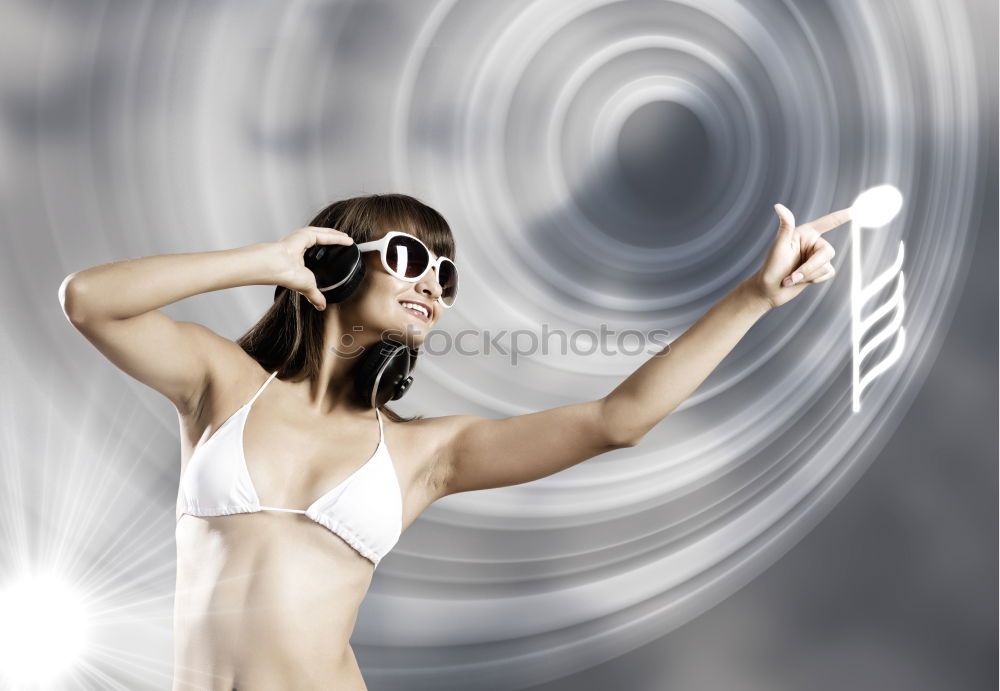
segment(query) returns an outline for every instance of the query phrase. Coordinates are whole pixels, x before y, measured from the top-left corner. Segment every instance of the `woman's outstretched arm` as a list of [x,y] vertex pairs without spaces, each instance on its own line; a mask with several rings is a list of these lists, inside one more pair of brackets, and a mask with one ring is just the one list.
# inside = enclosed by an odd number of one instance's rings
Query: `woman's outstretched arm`
[[302,258],[305,249],[317,243],[353,243],[346,234],[333,230],[307,227],[296,231],[278,242],[258,243],[234,249],[149,256],[118,261],[78,271],[66,277],[59,288],[60,303],[68,320],[110,361],[131,376],[166,396],[183,415],[192,411],[210,383],[212,365],[243,353],[238,345],[200,324],[173,320],[158,308],[197,294],[245,285],[282,285],[301,292],[318,306],[324,305],[322,294],[317,290],[312,272],[305,268]]
[[672,412],[701,384],[760,318],[771,309],[770,303],[754,289],[751,277],[735,287],[684,333],[644,363],[605,398],[603,407],[605,424],[630,445],[637,444],[650,429]]
[[439,458],[442,494],[518,484],[545,477],[608,450],[637,445],[646,433],[681,404],[709,375],[763,314],[797,296],[808,284],[826,281],[836,274],[830,262],[835,249],[820,235],[850,219],[846,208],[795,228],[793,214],[783,206],[775,205],[781,223],[762,268],[740,283],[679,338],[647,361],[604,398],[503,419],[468,416],[440,417],[441,435]]
[[849,209],[843,209],[795,228],[792,212],[780,205],[775,205],[779,218],[779,227],[763,266],[712,307],[703,317],[659,354],[650,359],[606,397],[604,407],[607,423],[618,435],[637,443],[649,430],[673,411],[700,385],[742,338],[754,323],[769,310],[787,302],[799,294],[809,283],[819,283],[832,279],[836,272],[830,262],[836,251],[821,234],[850,220]]

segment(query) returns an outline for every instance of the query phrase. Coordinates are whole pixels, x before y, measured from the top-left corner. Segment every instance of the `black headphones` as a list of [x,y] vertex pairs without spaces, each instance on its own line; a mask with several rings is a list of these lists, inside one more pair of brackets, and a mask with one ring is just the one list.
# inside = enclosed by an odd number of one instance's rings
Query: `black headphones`
[[[356,366],[355,375],[355,390],[359,400],[370,407],[380,407],[390,400],[399,400],[406,392],[414,380],[410,373],[414,368],[419,351],[395,340],[384,338],[365,350]],[[305,251],[304,260],[306,267],[313,271],[319,288],[328,303],[340,302],[350,297],[361,284],[365,275],[365,265],[356,244],[346,245],[316,245]],[[276,300],[285,287],[278,285],[273,296]]]

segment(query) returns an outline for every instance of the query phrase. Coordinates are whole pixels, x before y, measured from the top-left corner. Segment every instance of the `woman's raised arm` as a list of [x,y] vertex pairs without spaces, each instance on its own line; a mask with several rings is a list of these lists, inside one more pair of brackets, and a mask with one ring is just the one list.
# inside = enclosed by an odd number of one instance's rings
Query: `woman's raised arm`
[[663,350],[645,362],[604,399],[604,419],[609,428],[634,445],[650,430],[690,396],[752,327],[770,308],[767,302],[751,290],[747,280],[735,287],[692,326]]
[[307,227],[297,230],[278,242],[254,244],[234,249],[150,256],[111,262],[70,274],[61,283],[58,294],[65,316],[102,354],[123,371],[167,397],[183,415],[192,412],[211,383],[211,366],[229,356],[243,356],[241,347],[198,323],[175,321],[158,308],[201,293],[247,285],[283,285],[304,294],[318,309],[326,305],[311,272],[304,265],[303,254],[310,245],[354,242],[346,234],[331,229]]
[[271,253],[266,242],[238,248],[213,251],[159,255],[121,260],[88,268],[66,276],[60,288],[60,297],[65,314],[74,324],[131,318],[194,295],[233,287],[267,283],[273,274]]
[[796,227],[793,213],[782,205],[774,205],[779,218],[779,227],[764,263],[757,272],[739,284],[687,331],[669,345],[667,353],[652,357],[605,398],[605,414],[609,427],[635,444],[652,428],[679,406],[716,368],[761,316],[774,307],[781,306],[801,293],[807,286],[831,280],[836,273],[831,261],[836,251],[822,234],[850,220],[849,208],[840,210]]

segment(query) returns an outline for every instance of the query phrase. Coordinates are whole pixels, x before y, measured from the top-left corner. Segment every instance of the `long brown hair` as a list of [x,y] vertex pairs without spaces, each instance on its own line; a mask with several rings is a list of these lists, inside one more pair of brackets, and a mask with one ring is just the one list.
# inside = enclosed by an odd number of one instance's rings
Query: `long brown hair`
[[[308,379],[313,388],[317,387],[323,353],[324,315],[295,290],[281,289],[277,298],[256,324],[235,341],[267,371],[277,371],[280,379],[295,382]],[[405,194],[372,194],[336,201],[323,209],[306,225],[338,229],[350,235],[357,244],[377,239],[390,230],[402,230],[419,238],[437,255],[455,259],[455,243],[450,226],[440,213],[413,197]],[[423,418],[422,414],[405,419],[384,405],[379,409],[394,422],[406,422]]]

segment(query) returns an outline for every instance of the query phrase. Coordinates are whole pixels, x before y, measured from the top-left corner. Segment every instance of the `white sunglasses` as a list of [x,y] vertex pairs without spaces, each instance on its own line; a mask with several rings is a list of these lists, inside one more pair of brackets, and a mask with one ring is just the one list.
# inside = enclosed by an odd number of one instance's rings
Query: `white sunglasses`
[[393,230],[378,240],[357,244],[359,252],[378,251],[384,268],[395,277],[408,282],[416,282],[425,276],[428,271],[434,270],[438,281],[442,288],[442,292],[438,299],[444,307],[449,308],[453,306],[457,294],[458,284],[458,273],[456,264],[447,257],[441,256],[432,262],[430,251],[422,241],[410,234]]

